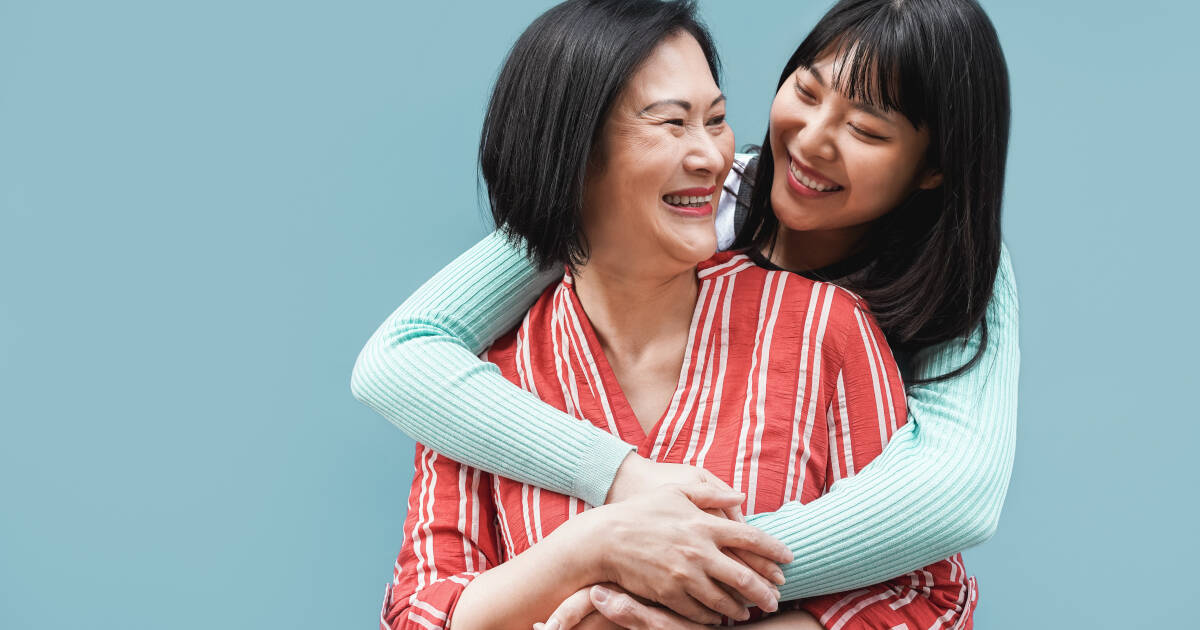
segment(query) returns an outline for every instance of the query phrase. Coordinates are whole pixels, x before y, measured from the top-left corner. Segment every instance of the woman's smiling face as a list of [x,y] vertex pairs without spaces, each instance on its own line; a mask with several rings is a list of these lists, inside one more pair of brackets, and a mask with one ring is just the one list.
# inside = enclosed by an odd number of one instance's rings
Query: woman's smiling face
[[941,175],[924,164],[930,136],[925,128],[916,128],[898,111],[881,109],[863,101],[850,100],[835,88],[834,79],[847,59],[844,55],[825,54],[810,67],[801,66],[783,83],[774,100],[770,115],[770,139],[774,163],[771,203],[782,232],[817,232],[852,246],[870,223],[897,206],[918,188],[934,188],[941,184]]
[[725,99],[715,82],[701,48],[692,36],[683,32],[660,43],[632,77],[612,107],[593,152],[586,179],[582,220],[589,253],[588,265],[600,261],[623,268],[635,265],[676,273],[709,258],[716,250],[714,211],[734,153],[734,135],[725,122]]

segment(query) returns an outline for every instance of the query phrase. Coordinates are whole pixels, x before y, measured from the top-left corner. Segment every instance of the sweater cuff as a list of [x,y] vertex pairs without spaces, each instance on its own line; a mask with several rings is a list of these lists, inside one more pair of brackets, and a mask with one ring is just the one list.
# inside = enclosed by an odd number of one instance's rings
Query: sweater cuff
[[624,460],[635,448],[614,435],[600,430],[595,430],[590,444],[585,448],[584,453],[578,464],[571,494],[594,506],[604,505],[618,469]]

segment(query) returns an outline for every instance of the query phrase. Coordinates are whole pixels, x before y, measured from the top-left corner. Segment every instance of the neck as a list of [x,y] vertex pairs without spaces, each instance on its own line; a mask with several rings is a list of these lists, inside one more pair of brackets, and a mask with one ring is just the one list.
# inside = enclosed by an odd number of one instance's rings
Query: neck
[[863,244],[863,239],[867,232],[869,225],[856,226],[834,230],[796,231],[780,224],[774,247],[769,253],[769,258],[773,264],[785,269],[797,272],[817,270],[841,262],[859,250]]
[[697,298],[699,284],[694,267],[678,272],[648,272],[626,267],[616,268],[593,261],[577,269],[574,275],[575,291],[607,354],[635,359],[662,343],[676,344],[681,331],[685,341]]

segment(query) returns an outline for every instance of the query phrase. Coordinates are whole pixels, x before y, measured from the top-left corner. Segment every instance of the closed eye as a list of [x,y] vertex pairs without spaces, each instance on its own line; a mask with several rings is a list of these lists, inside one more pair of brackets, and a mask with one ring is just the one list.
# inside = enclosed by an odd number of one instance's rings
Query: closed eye
[[815,100],[815,96],[805,88],[803,86],[800,82],[798,76],[794,82],[797,93],[803,97],[810,100]]
[[888,137],[869,132],[851,123],[847,123],[850,128],[857,134],[868,139],[879,141],[885,141],[889,139]]

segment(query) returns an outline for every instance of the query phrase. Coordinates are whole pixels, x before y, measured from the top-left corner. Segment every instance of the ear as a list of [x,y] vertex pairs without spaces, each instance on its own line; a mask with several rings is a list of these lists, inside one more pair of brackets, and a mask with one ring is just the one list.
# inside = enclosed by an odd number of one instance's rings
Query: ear
[[918,188],[922,190],[930,190],[938,188],[943,183],[943,173],[939,170],[930,168],[923,173],[919,179]]

